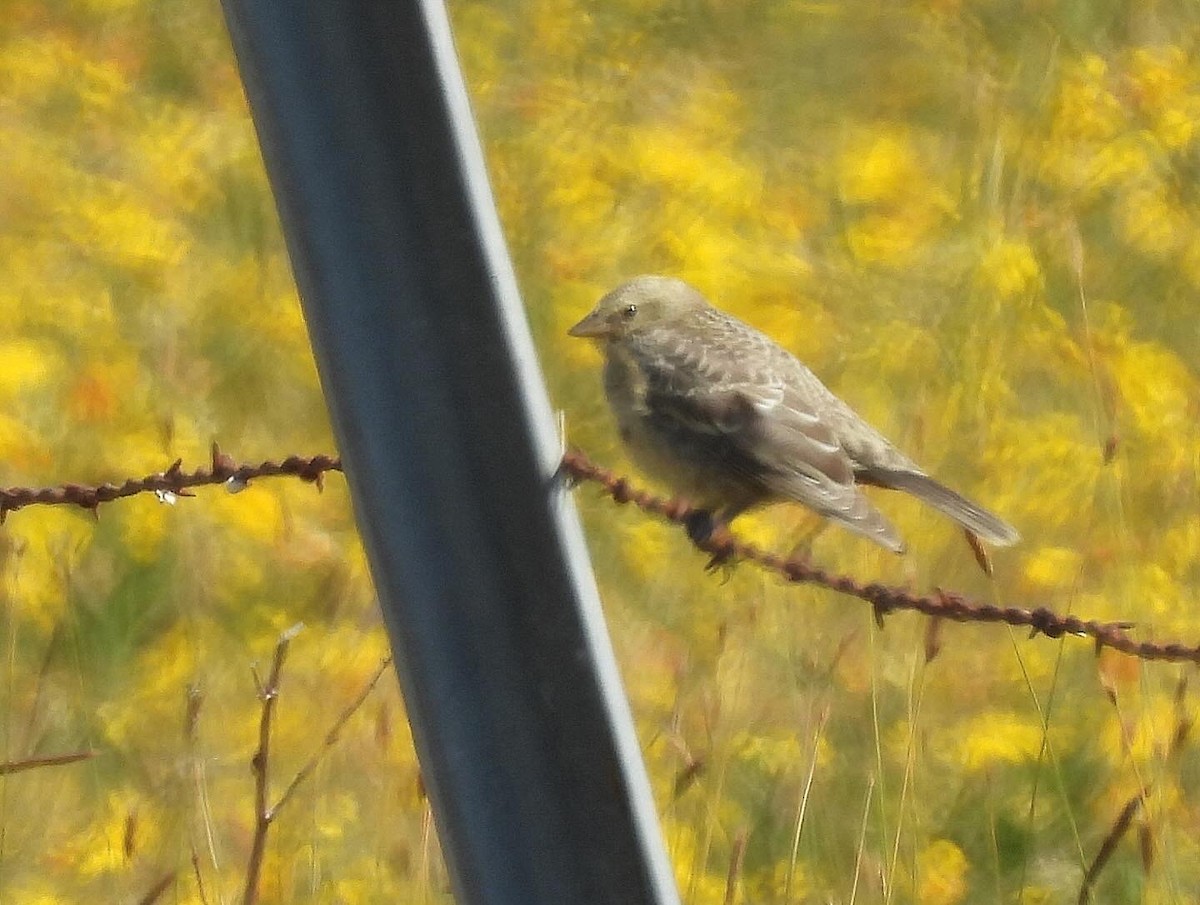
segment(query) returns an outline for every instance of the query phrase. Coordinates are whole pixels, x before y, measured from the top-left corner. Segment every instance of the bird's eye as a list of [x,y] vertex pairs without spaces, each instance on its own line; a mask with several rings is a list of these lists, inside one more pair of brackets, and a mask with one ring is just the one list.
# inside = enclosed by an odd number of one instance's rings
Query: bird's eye
[[630,304],[625,307],[622,312],[622,315],[625,320],[630,320],[636,315],[638,310],[636,305]]

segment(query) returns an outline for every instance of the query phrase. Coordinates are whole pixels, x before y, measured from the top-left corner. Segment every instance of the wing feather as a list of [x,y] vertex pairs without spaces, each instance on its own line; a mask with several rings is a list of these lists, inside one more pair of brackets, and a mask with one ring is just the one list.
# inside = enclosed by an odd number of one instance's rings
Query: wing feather
[[782,376],[759,363],[772,360],[760,350],[723,342],[702,344],[661,335],[652,345],[652,353],[640,357],[646,384],[645,404],[648,414],[664,434],[676,437],[683,446],[720,450],[720,465],[761,489],[763,497],[795,500],[898,553],[903,547],[898,534],[855,485],[853,462],[807,399]]

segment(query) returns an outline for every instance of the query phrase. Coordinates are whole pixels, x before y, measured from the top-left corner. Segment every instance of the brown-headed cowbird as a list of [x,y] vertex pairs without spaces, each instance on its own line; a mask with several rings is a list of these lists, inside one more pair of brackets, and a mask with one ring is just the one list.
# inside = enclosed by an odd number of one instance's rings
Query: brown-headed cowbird
[[908,492],[953,519],[974,535],[996,545],[1011,545],[1020,538],[1015,528],[927,475],[833,393],[801,362],[761,332],[710,305],[698,291],[680,279],[641,275],[602,297],[595,309],[568,332],[600,341],[605,353],[604,386],[622,438],[640,466],[724,523],[759,504],[789,500],[798,502],[893,551],[905,550],[899,534],[859,489],[864,483]]

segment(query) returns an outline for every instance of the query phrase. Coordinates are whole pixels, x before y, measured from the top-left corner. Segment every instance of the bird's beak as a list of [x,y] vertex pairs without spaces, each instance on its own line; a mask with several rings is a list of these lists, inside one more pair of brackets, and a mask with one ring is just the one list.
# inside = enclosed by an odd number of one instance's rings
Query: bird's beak
[[611,327],[603,317],[599,316],[597,312],[593,311],[568,330],[568,335],[575,337],[591,338],[600,339],[611,335]]

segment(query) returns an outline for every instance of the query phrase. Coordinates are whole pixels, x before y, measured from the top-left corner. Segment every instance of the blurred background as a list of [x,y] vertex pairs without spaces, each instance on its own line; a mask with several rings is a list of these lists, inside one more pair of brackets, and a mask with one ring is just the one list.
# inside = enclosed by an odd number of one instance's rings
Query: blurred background
[[[599,462],[631,474],[602,398],[597,351],[564,333],[608,288],[639,272],[680,275],[796,352],[839,394],[930,471],[1017,525],[1024,542],[997,554],[988,580],[952,525],[900,494],[876,497],[910,543],[902,559],[835,529],[811,541],[814,561],[863,581],[958,589],[986,600],[1137,623],[1138,638],[1197,642],[1200,576],[1200,297],[1200,10],[1185,0],[893,0],[889,2],[460,0],[449,5],[499,207],[555,403],[565,411],[569,439]],[[868,606],[741,568],[710,576],[682,533],[610,504],[586,484],[576,491],[681,890],[687,903],[1070,902],[1123,807],[1146,789],[1131,826],[1096,881],[1097,902],[1190,902],[1200,891],[1200,759],[1188,737],[1197,702],[1185,668],[1096,654],[1086,640],[1031,638],[995,625],[942,625],[939,656],[927,663],[927,622],[902,613],[877,626]],[[10,514],[0,529],[0,743],[5,761],[89,749],[90,761],[0,777],[0,900],[22,903],[143,900],[166,877],[162,902],[222,902],[241,896],[253,831],[253,755],[260,713],[251,666],[266,673],[278,633],[302,620],[284,672],[272,766],[277,793],[314,752],[324,756],[271,830],[260,896],[266,902],[450,901],[395,681],[388,674],[326,751],[323,735],[368,682],[387,649],[341,478],[333,474],[322,492],[295,480],[260,481],[236,496],[214,488],[170,506],[142,497],[86,513],[35,507]],[[218,5],[169,0],[3,0],[0,34],[0,486],[105,481],[207,461],[212,440],[240,461],[335,451],[269,191]],[[803,510],[778,507],[738,522],[743,535],[787,552],[816,525]]]

